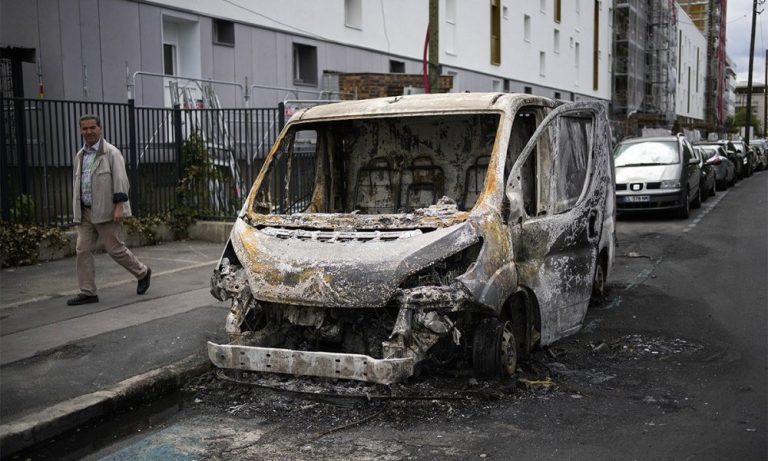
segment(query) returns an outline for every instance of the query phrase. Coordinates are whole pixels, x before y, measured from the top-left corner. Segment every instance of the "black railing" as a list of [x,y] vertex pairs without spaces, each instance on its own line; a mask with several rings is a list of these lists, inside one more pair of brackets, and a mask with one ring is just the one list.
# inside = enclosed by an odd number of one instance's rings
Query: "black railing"
[[0,217],[4,220],[29,220],[41,225],[68,225],[72,223],[72,165],[75,154],[82,144],[77,121],[82,114],[96,114],[101,118],[104,138],[122,151],[131,183],[130,197],[134,214],[140,216],[170,212],[178,206],[179,193],[177,187],[187,168],[182,153],[192,138],[198,140],[208,160],[210,177],[198,177],[189,196],[194,197],[195,212],[201,217],[215,219],[233,219],[285,121],[283,108],[197,109],[135,107],[134,103],[113,103],[5,98],[0,93]]

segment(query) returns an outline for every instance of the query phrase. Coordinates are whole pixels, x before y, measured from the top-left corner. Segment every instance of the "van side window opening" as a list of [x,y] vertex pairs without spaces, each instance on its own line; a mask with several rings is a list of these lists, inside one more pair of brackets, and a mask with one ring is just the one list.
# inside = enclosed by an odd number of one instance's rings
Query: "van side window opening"
[[501,114],[443,114],[394,118],[355,119],[295,125],[286,135],[276,155],[269,164],[266,176],[259,187],[254,205],[254,212],[278,214],[309,213],[340,213],[381,214],[409,212],[434,205],[444,196],[455,202],[459,210],[471,210],[483,190],[490,160],[501,118]]
[[577,202],[585,186],[592,149],[593,120],[591,116],[580,116],[564,115],[557,118],[558,129],[557,150],[553,160],[552,203],[552,213],[560,213],[570,210]]
[[[529,109],[523,109],[518,112],[515,118],[510,135],[504,171],[505,171],[504,177],[507,178],[510,171],[515,162],[535,131],[537,124],[537,112],[543,110],[540,108],[533,108]],[[535,180],[536,176],[536,149],[534,149],[526,162],[521,169],[521,184],[523,189],[524,203],[525,212],[530,216],[536,216],[536,184]],[[540,114],[538,119],[543,118],[543,114]]]

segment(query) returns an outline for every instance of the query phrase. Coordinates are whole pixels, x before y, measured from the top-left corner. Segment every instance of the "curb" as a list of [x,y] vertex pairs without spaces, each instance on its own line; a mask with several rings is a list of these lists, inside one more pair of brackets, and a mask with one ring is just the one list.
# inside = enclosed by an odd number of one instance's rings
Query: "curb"
[[94,419],[107,415],[144,401],[178,390],[183,383],[193,377],[204,373],[212,367],[207,355],[200,353],[195,353],[176,362],[127,379],[101,390],[65,401],[22,417],[9,423],[0,425],[0,451],[4,457],[83,425]]

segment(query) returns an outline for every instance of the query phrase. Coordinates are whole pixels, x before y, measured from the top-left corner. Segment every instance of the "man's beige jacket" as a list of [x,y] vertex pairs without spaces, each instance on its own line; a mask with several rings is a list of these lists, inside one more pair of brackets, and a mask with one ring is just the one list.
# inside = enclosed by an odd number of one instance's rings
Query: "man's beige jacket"
[[[125,161],[120,151],[113,145],[107,142],[102,138],[93,164],[92,183],[92,197],[91,220],[95,224],[113,221],[115,206],[124,206],[123,217],[131,216],[130,204],[128,200],[129,182],[125,167]],[[80,223],[82,219],[81,202],[81,185],[82,161],[84,150],[81,148],[76,155],[74,162],[73,200],[74,222]]]

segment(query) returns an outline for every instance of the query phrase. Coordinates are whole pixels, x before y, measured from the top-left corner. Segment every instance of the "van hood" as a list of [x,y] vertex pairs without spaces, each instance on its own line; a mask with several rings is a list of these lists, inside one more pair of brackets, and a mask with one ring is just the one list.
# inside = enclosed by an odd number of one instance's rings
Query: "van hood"
[[479,232],[469,220],[434,229],[386,229],[366,231],[328,231],[267,226],[257,228],[238,218],[233,228],[231,241],[236,254],[246,271],[252,294],[258,301],[305,306],[349,308],[372,308],[385,306],[398,288],[407,277],[434,263],[468,247],[479,240]]
[[658,182],[666,180],[678,180],[681,176],[680,170],[682,166],[679,162],[678,164],[638,166],[615,167],[616,179],[616,183],[621,184],[643,182],[641,183],[654,182]]

